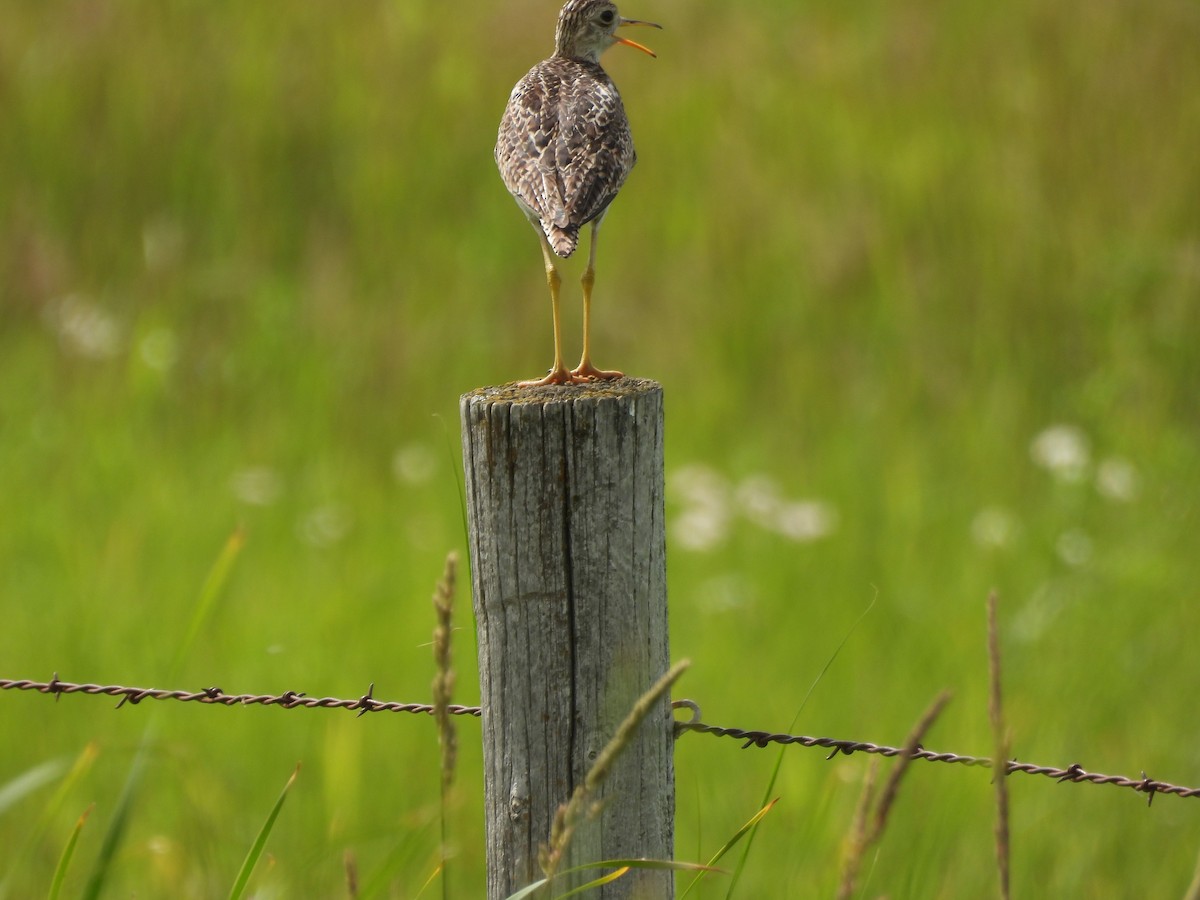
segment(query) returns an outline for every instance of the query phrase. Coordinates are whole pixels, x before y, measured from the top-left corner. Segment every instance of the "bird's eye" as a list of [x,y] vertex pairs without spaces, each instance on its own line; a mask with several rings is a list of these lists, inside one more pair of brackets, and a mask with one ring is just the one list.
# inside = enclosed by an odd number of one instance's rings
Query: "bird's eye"
[[599,20],[602,24],[607,25],[611,24],[614,20],[615,16],[615,12],[609,8],[600,13]]

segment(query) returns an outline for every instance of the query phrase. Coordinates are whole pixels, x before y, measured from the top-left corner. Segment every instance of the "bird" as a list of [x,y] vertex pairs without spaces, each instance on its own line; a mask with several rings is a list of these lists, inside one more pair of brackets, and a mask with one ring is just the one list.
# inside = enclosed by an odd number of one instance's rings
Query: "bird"
[[[567,0],[558,16],[553,55],[534,66],[513,88],[499,127],[494,156],[503,182],[539,235],[551,297],[554,339],[554,362],[546,377],[517,383],[521,387],[588,383],[623,377],[620,371],[599,369],[591,362],[590,315],[598,230],[606,212],[634,166],[637,158],[624,106],[615,84],[598,62],[603,52],[618,42],[656,57],[648,47],[615,33],[618,28],[635,25],[662,28],[659,24],[621,17],[612,0]],[[581,278],[583,297],[583,350],[579,365],[568,372],[562,358],[559,303],[560,276],[554,258],[568,258],[577,248],[581,227],[592,225],[588,262]]]

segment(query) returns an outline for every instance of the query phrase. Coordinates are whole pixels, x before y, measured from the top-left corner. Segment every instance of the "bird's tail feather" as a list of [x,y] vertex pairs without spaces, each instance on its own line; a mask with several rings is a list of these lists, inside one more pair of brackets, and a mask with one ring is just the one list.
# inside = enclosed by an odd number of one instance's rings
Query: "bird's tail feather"
[[546,229],[546,235],[551,247],[557,256],[564,258],[570,257],[577,247],[579,231],[578,227],[561,228],[553,225]]

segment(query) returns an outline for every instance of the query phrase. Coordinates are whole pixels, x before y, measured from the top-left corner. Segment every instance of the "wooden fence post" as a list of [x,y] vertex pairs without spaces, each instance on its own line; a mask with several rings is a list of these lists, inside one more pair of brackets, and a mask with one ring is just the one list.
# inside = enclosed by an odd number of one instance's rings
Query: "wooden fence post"
[[[501,900],[539,877],[538,847],[547,841],[556,808],[567,800],[635,701],[669,666],[665,572],[662,388],[656,382],[628,378],[595,385],[518,389],[511,386],[477,389],[460,399],[474,605],[478,637],[484,749],[489,900]],[[563,867],[613,858],[673,858],[674,800],[672,714],[666,697],[643,724],[602,788],[603,812],[579,827]],[[670,873],[637,869],[590,897],[670,899],[675,894]],[[575,885],[600,872],[562,882]]]

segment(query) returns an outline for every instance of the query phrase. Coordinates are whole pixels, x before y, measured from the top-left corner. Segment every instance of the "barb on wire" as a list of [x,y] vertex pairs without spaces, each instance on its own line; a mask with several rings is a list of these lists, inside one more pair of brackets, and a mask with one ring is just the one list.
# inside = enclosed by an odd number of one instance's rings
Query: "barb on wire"
[[[363,715],[369,712],[397,712],[432,715],[436,710],[434,704],[386,702],[373,699],[373,683],[364,695],[355,699],[309,696],[305,693],[289,690],[279,694],[230,694],[215,686],[195,691],[171,690],[61,681],[56,672],[49,683],[23,679],[0,679],[0,690],[30,691],[55,696],[56,702],[62,695],[77,694],[120,697],[117,708],[147,700],[173,700],[223,706],[277,706],[287,710],[295,708],[344,709]],[[675,700],[673,707],[688,709],[692,715],[689,721],[677,721],[674,726],[676,738],[688,731],[743,740],[743,749],[753,746],[763,748],[771,744],[817,747],[830,750],[828,760],[839,754],[850,755],[857,752],[893,757],[905,754],[904,749],[862,741],[798,735],[716,726],[701,722],[700,706],[691,700]],[[1063,782],[1105,784],[1128,788],[1148,795],[1149,804],[1157,793],[1189,798],[1200,797],[1200,788],[1191,788],[1152,779],[1143,772],[1140,779],[1084,771],[1079,763],[1065,768],[1042,766],[1012,760],[1005,763],[1005,774],[1020,773],[1045,776]],[[970,767],[993,768],[993,759],[946,752],[935,752],[919,746],[910,758],[932,762],[955,763]],[[449,715],[481,717],[482,707],[452,704],[445,708]]]
[[[288,710],[297,707],[331,709],[338,708],[356,711],[360,716],[370,712],[399,712],[421,714],[433,714],[435,707],[431,704],[386,702],[373,699],[374,683],[364,695],[356,699],[343,699],[328,697],[311,697],[302,692],[289,690],[277,695],[267,694],[227,694],[219,687],[210,687],[197,691],[168,690],[115,685],[79,684],[61,681],[56,673],[50,682],[0,679],[0,690],[21,690],[55,695],[56,700],[63,695],[76,693],[120,697],[117,709],[128,703],[135,704],[147,699],[171,700],[228,706],[249,705],[278,706]],[[481,707],[450,705],[445,708],[450,715],[481,716]]]
[[[693,715],[692,721],[676,721],[675,726],[676,737],[688,731],[743,740],[743,750],[752,746],[765,749],[769,744],[796,745],[829,749],[828,760],[839,754],[850,755],[857,752],[893,757],[904,755],[905,749],[861,741],[757,731],[711,725],[699,721],[699,707],[692,701],[675,701],[673,706],[689,708]],[[1085,771],[1081,765],[1073,764],[1065,768],[1021,763],[1014,759],[1005,763],[1005,774],[1020,773],[1045,776],[1063,782],[1105,784],[1128,788],[1148,794],[1150,804],[1155,794],[1170,794],[1187,798],[1200,797],[1200,789],[1171,784],[1149,778],[1143,770],[1141,779]],[[919,746],[910,758],[932,762],[955,763],[970,767],[993,768],[993,759],[946,752],[934,752]]]

